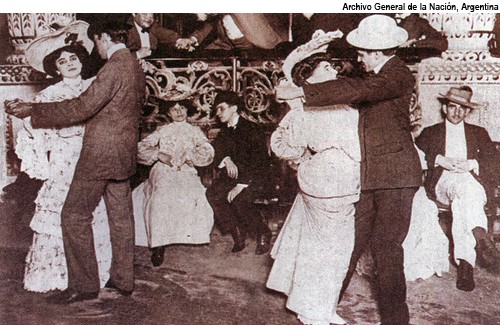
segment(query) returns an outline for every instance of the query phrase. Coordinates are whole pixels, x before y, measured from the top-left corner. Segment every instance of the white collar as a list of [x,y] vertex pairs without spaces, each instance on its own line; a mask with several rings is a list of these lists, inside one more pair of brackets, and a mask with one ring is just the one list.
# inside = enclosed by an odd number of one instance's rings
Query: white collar
[[459,122],[461,123],[455,124],[452,123],[446,119],[445,121],[447,130],[448,129],[453,129],[455,130],[464,129],[464,121]]
[[141,32],[142,33],[143,28],[134,21],[135,28],[136,28],[140,35]]
[[227,122],[228,127],[236,127],[237,124],[239,120],[239,116],[240,117],[238,113],[236,112],[228,122],[228,124]]
[[175,125],[185,125],[187,122],[187,120],[185,120],[180,122],[178,121],[173,121],[171,122]]
[[373,70],[374,73],[376,74],[380,73],[379,72],[382,68],[389,60],[395,56],[396,55],[392,55],[388,57],[387,57],[378,64]]
[[109,60],[113,54],[117,51],[121,49],[126,48],[126,45],[122,43],[117,43],[113,45],[107,50],[107,54],[108,60]]
[[81,75],[80,75],[75,78],[63,78],[63,83],[70,86],[80,86],[82,83],[82,79]]

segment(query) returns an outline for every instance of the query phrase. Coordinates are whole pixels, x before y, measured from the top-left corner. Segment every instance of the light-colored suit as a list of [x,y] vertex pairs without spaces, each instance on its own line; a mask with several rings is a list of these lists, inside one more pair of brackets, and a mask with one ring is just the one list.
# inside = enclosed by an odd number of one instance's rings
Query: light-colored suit
[[494,180],[497,176],[494,169],[499,165],[498,158],[498,153],[487,131],[483,128],[472,124],[464,123],[464,128],[467,152],[467,159],[473,159],[477,161],[479,166],[479,172],[453,173],[445,170],[440,166],[435,165],[437,155],[446,156],[446,123],[440,123],[424,129],[421,134],[416,140],[416,144],[426,155],[427,164],[429,168],[425,184],[426,190],[429,197],[442,203],[451,206],[453,216],[452,231],[454,246],[454,260],[462,259],[475,266],[476,254],[475,249],[476,241],[472,231],[476,226],[488,230],[487,217],[484,210],[487,199],[485,188],[489,188],[490,182],[496,184]]

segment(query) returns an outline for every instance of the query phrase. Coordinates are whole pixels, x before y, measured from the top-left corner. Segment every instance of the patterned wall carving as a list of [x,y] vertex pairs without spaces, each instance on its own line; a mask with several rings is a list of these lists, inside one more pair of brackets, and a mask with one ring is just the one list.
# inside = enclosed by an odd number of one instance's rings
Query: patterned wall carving
[[[191,123],[202,126],[215,125],[215,118],[212,105],[217,91],[222,90],[233,90],[241,94],[245,104],[244,117],[254,122],[262,124],[274,124],[278,122],[285,107],[274,100],[274,87],[282,77],[281,64],[278,60],[274,61],[260,61],[244,62],[235,58],[229,58],[226,62],[208,59],[173,63],[172,60],[149,60],[143,65],[147,74],[147,104],[150,108],[145,111],[145,120],[149,123],[156,121],[160,123],[165,120],[164,113],[161,109],[162,102],[184,99],[191,99],[196,109],[196,114],[188,119]],[[167,67],[173,65],[178,66],[184,62],[185,67]]]
[[42,74],[33,69],[29,66],[25,65],[0,65],[0,86],[4,85],[21,84],[27,84],[41,82],[45,79],[45,75]]
[[11,13],[7,15],[10,39],[15,49],[15,52],[7,58],[7,62],[14,64],[26,64],[26,60],[24,54],[25,50],[31,41],[38,37],[48,33],[50,30],[50,25],[54,23],[68,23],[76,19],[76,13]]
[[446,93],[449,88],[467,85],[473,89],[474,93],[472,100],[482,104],[482,108],[472,111],[467,117],[465,121],[485,127],[494,141],[500,141],[500,59],[493,59],[482,61],[448,61],[436,58],[422,61],[419,66],[418,78],[419,104],[422,108],[423,122],[424,127],[437,123],[443,120],[438,99],[441,94]]
[[447,60],[460,61],[479,61],[491,58],[488,44],[493,35],[492,32],[495,21],[495,13],[479,12],[474,13],[424,13],[419,15],[426,18],[436,30],[444,32],[448,40],[448,50],[443,53],[443,58]]

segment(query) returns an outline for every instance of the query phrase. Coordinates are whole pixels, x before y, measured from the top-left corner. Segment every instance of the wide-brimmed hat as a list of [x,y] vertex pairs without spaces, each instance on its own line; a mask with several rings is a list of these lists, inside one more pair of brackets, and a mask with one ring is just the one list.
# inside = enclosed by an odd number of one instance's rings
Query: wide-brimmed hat
[[66,26],[53,27],[55,30],[36,39],[28,46],[25,53],[27,61],[34,69],[46,73],[43,66],[43,61],[46,56],[58,49],[76,42],[82,45],[89,53],[92,51],[94,44],[87,36],[87,31],[89,24],[83,21],[75,21]]
[[468,107],[472,109],[477,109],[481,107],[480,103],[471,102],[471,100],[473,93],[470,87],[461,87],[459,88],[455,87],[451,87],[446,94],[440,94],[439,100],[443,101],[452,102]]
[[382,50],[396,48],[408,40],[408,34],[406,30],[398,26],[393,18],[385,15],[372,15],[365,18],[360,22],[358,27],[349,33],[346,38],[347,42],[358,48],[372,50]]

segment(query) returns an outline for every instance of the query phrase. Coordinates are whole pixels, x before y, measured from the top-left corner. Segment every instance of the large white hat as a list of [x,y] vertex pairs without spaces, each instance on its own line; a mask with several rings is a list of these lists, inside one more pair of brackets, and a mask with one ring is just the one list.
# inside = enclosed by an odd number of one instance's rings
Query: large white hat
[[80,43],[89,53],[92,51],[94,44],[87,36],[87,32],[89,24],[83,21],[75,21],[66,26],[63,26],[53,31],[34,40],[27,48],[25,53],[27,61],[33,68],[44,73],[43,61],[46,56],[58,49],[68,45],[74,42]]
[[393,18],[385,15],[372,15],[365,18],[360,22],[358,27],[349,33],[346,38],[347,42],[358,48],[370,50],[381,50],[395,48],[406,42],[408,38],[408,34],[406,30],[398,26]]

